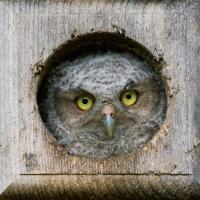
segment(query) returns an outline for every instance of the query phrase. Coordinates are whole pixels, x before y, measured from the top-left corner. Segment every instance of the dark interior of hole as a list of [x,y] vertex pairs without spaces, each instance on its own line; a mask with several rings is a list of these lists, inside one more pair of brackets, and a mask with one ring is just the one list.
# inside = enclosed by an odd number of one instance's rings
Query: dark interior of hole
[[97,33],[92,33],[84,35],[81,35],[74,39],[68,41],[62,45],[57,48],[54,52],[48,59],[45,65],[48,67],[54,66],[59,64],[66,60],[72,60],[76,58],[77,56],[81,56],[83,54],[88,54],[93,53],[100,51],[105,52],[109,50],[111,51],[118,52],[128,52],[136,55],[142,59],[144,59],[150,64],[155,63],[156,61],[152,54],[143,46],[137,42],[129,38],[116,33],[107,33],[95,32]]

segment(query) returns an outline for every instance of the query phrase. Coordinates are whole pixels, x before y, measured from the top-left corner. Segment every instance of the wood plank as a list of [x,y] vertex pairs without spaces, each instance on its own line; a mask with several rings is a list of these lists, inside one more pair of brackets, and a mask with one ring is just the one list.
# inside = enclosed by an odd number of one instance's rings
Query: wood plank
[[152,175],[86,175],[61,175],[63,176],[55,175],[44,175],[46,176],[38,175],[32,176],[22,176],[11,185],[2,195],[0,199],[3,200],[19,200],[32,199],[37,200],[58,199],[77,199],[99,199],[117,200],[120,199],[133,199],[137,200],[142,199],[170,199],[172,200],[183,199],[181,200],[192,199],[197,193],[200,188],[193,184],[191,177],[182,175],[178,176]]
[[188,95],[189,97],[193,96],[193,98],[188,98],[188,104],[187,102],[188,110],[188,116],[187,114],[189,124],[187,124],[188,132],[191,132],[193,140],[192,143],[192,148],[187,152],[192,155],[193,160],[192,161],[192,169],[194,177],[194,180],[200,184],[200,144],[200,95],[199,97],[200,91],[200,80],[199,76],[200,72],[200,42],[199,44],[200,38],[200,1],[196,1],[187,8],[187,14],[188,12],[187,19],[187,45],[190,50],[187,53],[187,75],[185,79],[187,86]]
[[[104,174],[102,181],[101,186],[106,194],[106,182],[110,188],[111,182],[116,181],[116,186],[124,195],[123,185],[118,184],[116,180],[107,175],[120,176],[120,180],[125,181],[129,189],[129,184],[124,178],[131,174],[135,178],[153,174],[157,176],[162,174],[174,181],[178,181],[177,185],[181,187],[186,183],[185,178],[190,180],[193,175],[198,184],[200,179],[199,172],[199,123],[200,116],[199,107],[199,93],[200,89],[199,76],[200,53],[199,49],[200,31],[199,18],[200,0],[190,1],[148,1],[144,0],[140,1],[96,0],[91,1],[83,0],[59,1],[45,0],[41,1],[37,0],[25,1],[0,0],[0,126],[0,193],[9,185],[18,174],[27,174],[20,179],[17,192],[23,191],[24,183],[31,182],[30,186],[39,187],[39,181],[42,185],[46,185],[45,176],[28,177],[32,174],[66,174],[70,175],[58,178],[56,189],[64,178],[76,185],[74,191],[78,186],[76,180],[80,178],[80,174],[84,175],[83,183],[87,185],[92,180],[100,174]],[[157,59],[166,61],[162,73],[168,85],[168,108],[166,120],[161,129],[149,143],[142,150],[135,154],[104,160],[97,160],[84,157],[76,157],[68,155],[64,149],[58,145],[56,141],[46,128],[41,120],[37,107],[36,98],[39,76],[35,76],[36,68],[41,65],[58,46],[76,36],[97,31],[120,32],[124,30],[125,35],[137,41],[149,49]],[[136,194],[151,190],[151,178],[148,177],[139,179],[142,186],[134,188],[135,180],[129,190],[134,190]],[[169,188],[171,194],[175,185],[170,183],[167,187],[167,179],[163,179],[164,189],[158,189],[161,183],[155,179],[153,188],[161,193]],[[188,189],[182,196],[189,195],[190,185],[186,184]],[[53,186],[49,191],[56,190]],[[119,174],[124,174],[123,180]],[[27,191],[32,190],[26,187]],[[37,183],[37,178],[41,178]],[[156,192],[155,196],[160,195]]]
[[[191,135],[186,133],[186,122],[187,118],[186,114],[187,110],[178,104],[185,105],[187,102],[184,78],[186,70],[186,60],[187,44],[185,39],[187,34],[186,27],[186,14],[179,10],[171,12],[167,5],[153,2],[146,5],[138,2],[128,2],[127,8],[122,11],[119,3],[115,2],[111,5],[109,1],[93,1],[88,4],[84,1],[62,2],[58,1],[54,10],[55,4],[53,3],[46,4],[46,2],[35,4],[19,3],[20,12],[16,10],[15,21],[16,19],[16,32],[19,52],[21,52],[17,65],[19,74],[18,78],[19,88],[19,117],[20,125],[19,123],[21,153],[21,174],[49,173],[62,174],[118,174],[147,173],[152,171],[156,173],[191,173],[189,166],[190,159],[190,155],[184,153],[191,147]],[[123,157],[113,158],[105,160],[96,160],[84,157],[76,157],[68,155],[49,134],[39,116],[35,99],[38,77],[33,77],[32,70],[35,66],[32,64],[44,61],[54,48],[71,38],[71,34],[75,36],[87,33],[92,30],[95,31],[103,31],[116,32],[124,29],[126,36],[134,39],[142,44],[150,50],[158,59],[161,57],[165,60],[167,64],[163,70],[163,75],[172,80],[168,82],[170,96],[174,96],[169,100],[167,117],[163,128],[146,147],[136,155],[132,154]],[[25,88],[23,82],[27,83]]]
[[0,194],[16,177],[19,172],[18,151],[17,152],[18,144],[18,96],[17,77],[16,56],[16,42],[14,34],[13,16],[12,12],[5,2],[0,1]]

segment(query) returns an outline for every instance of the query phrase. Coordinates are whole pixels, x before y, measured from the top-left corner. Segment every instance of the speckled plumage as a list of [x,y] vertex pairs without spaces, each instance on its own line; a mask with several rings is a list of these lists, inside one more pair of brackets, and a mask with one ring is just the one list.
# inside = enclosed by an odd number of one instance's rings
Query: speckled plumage
[[[127,53],[120,54],[118,53],[109,52],[107,53],[99,53],[92,55],[80,57],[73,61],[67,61],[58,66],[54,67],[48,74],[44,80],[42,86],[43,95],[39,99],[39,106],[42,117],[47,127],[50,131],[57,139],[59,143],[65,146],[69,154],[87,156],[97,158],[107,158],[111,156],[118,156],[132,152],[143,146],[159,128],[165,116],[166,104],[165,92],[164,87],[158,75],[145,62],[134,56]],[[106,136],[102,127],[101,120],[101,108],[107,104],[112,104],[115,109],[115,113],[116,125],[113,139],[109,140]],[[93,108],[87,112],[79,110],[73,100],[84,91],[89,93],[96,99]],[[123,106],[119,99],[121,92],[127,89],[133,89],[138,91],[138,100],[135,106],[127,107]]]

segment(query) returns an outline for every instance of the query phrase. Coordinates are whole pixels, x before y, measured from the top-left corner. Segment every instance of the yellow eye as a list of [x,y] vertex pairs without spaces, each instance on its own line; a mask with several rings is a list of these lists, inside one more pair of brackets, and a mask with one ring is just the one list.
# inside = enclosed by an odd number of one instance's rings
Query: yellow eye
[[122,94],[121,99],[122,103],[126,106],[130,106],[134,104],[135,102],[136,104],[137,98],[137,93],[135,91],[131,90],[132,91],[127,91]]
[[92,97],[91,97],[88,95],[82,95],[78,97],[76,101],[78,107],[82,110],[86,111],[90,109],[93,105],[93,101]]

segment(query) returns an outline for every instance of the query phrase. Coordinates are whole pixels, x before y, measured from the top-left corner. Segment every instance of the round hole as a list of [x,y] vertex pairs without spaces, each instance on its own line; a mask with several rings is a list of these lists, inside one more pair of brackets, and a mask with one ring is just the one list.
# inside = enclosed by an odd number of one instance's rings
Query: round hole
[[[46,71],[41,77],[38,91],[37,100],[41,117],[48,129],[67,150],[69,154],[76,155],[87,156],[97,158],[107,158],[113,156],[118,156],[134,152],[144,146],[159,129],[165,118],[167,103],[164,83],[158,72],[160,65],[149,51],[139,43],[129,38],[113,33],[98,33],[82,35],[61,45],[55,51],[45,62]],[[121,103],[118,96],[128,87],[135,90],[140,93],[136,105],[125,108]],[[74,104],[76,98],[82,94],[88,94],[95,98],[95,102],[91,109],[79,110]],[[101,111],[108,103],[115,111],[115,115],[110,117],[106,122],[102,123],[102,119],[106,119],[101,115]],[[82,99],[83,104],[89,104],[89,99]],[[125,97],[129,100],[132,96],[128,95]],[[101,101],[101,99],[108,99],[108,101]]]

